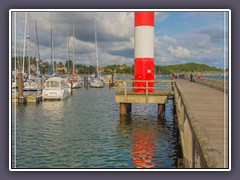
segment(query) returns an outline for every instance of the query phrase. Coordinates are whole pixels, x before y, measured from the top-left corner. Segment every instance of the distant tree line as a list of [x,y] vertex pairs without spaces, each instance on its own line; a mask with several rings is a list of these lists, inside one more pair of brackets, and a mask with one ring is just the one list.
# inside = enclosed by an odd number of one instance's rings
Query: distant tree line
[[211,67],[204,64],[192,63],[188,63],[184,64],[174,65],[162,66],[156,65],[155,68],[156,74],[161,74],[165,75],[175,73],[194,72],[192,73],[205,72],[223,72],[223,69],[214,67]]
[[125,64],[121,65],[117,65],[116,64],[112,65],[109,65],[104,67],[104,69],[103,73],[106,74],[110,74],[114,73],[121,74],[133,74],[134,70],[134,66],[129,66]]
[[[155,65],[155,74],[169,75],[170,74],[175,73],[194,72],[192,73],[205,72],[223,72],[223,69],[209,66],[204,64],[192,63],[188,63],[184,64],[174,65],[163,66]],[[112,65],[103,66],[99,69],[102,75],[103,74],[114,74],[112,73],[121,74],[134,74],[134,65],[128,66],[130,65],[125,64],[121,65],[114,64]],[[96,73],[96,66],[89,65],[89,66],[82,64],[75,64],[75,69],[78,75],[79,74],[92,74]],[[46,61],[39,60],[39,70],[41,74],[49,74],[51,69],[50,64]],[[73,68],[73,64],[71,60],[67,60],[64,66],[67,68],[68,72],[63,72],[66,73],[70,73]],[[22,57],[17,57],[17,68],[19,71],[19,65],[22,66]],[[25,57],[25,64],[24,62],[25,72],[29,71],[28,70],[28,57]],[[36,65],[36,58],[34,57],[30,57],[30,64],[32,64]],[[12,61],[12,70],[14,70],[15,59],[13,56]],[[62,62],[58,62],[60,63],[57,63],[57,67],[61,67],[63,66]],[[33,69],[30,73],[34,73]],[[228,69],[225,70],[228,71]]]

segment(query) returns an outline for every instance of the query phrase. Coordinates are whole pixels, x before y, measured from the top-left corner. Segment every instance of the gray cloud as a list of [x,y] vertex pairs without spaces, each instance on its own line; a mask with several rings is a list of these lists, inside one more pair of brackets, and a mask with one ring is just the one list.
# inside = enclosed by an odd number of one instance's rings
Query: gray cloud
[[124,57],[128,58],[132,58],[133,60],[134,56],[134,49],[129,49],[127,50],[123,50],[108,52],[112,55],[115,55]]
[[212,27],[208,29],[203,29],[199,31],[199,32],[203,34],[207,34],[212,42],[220,42],[218,41],[223,40],[224,36],[224,34],[223,30],[221,30],[217,27]]

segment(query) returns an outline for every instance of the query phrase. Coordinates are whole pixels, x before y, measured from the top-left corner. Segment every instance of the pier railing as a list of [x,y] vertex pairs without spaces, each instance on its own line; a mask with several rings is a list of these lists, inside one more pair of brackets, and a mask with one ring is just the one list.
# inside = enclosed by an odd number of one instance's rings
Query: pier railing
[[223,163],[222,154],[218,151],[214,144],[210,143],[210,139],[209,139],[208,135],[203,127],[199,122],[198,117],[194,115],[194,111],[191,108],[187,102],[187,98],[181,93],[181,89],[176,82],[175,85],[175,96],[174,94],[175,100],[175,104],[177,117],[177,121],[179,129],[183,154],[184,166],[187,168],[219,168],[223,167]]
[[[194,78],[194,81],[197,83],[208,86],[209,87],[219,90],[228,94],[230,92],[228,92],[229,83],[228,81],[213,79],[207,78],[203,78],[197,79],[199,78]],[[185,79],[189,80],[191,79],[187,76],[186,75]]]
[[[158,98],[163,98],[163,96],[168,97],[173,95],[174,93],[174,84],[175,80],[173,79],[167,79],[147,80],[139,80],[125,79],[123,80],[116,80],[114,84],[114,88],[116,93],[116,95],[122,95],[115,101],[119,102],[123,102],[150,103],[155,103],[163,101]],[[136,92],[133,90],[141,90],[141,92]],[[136,86],[136,84],[140,84],[143,86]],[[141,94],[143,96],[140,98]],[[139,100],[136,99],[139,97]],[[144,96],[145,98],[142,97]]]

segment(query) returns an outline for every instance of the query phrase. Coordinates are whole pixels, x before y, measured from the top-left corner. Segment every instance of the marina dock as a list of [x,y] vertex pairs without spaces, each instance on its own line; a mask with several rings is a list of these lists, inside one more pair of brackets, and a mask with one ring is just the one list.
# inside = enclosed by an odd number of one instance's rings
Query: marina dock
[[[23,100],[24,98],[23,103],[38,103],[42,102],[42,95],[36,92],[23,92],[23,98],[22,96]],[[19,103],[19,99],[17,91],[16,93],[12,94],[12,103]]]

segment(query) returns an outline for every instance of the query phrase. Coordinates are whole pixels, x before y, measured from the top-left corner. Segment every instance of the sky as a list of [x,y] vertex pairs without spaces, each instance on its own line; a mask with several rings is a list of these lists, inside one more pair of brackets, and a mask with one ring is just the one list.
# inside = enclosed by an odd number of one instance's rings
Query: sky
[[[40,58],[44,61],[51,62],[51,52],[54,52],[54,56],[57,62],[65,63],[68,58],[73,59],[73,43],[74,45],[74,55],[75,63],[96,66],[95,31],[95,19],[96,21],[96,29],[98,45],[98,53],[99,65],[103,66],[115,64],[125,64],[130,65],[134,64],[134,11],[125,12],[113,11],[106,12],[102,11],[100,12],[92,11],[84,12],[80,10],[75,12],[68,11],[64,12],[39,12],[34,11],[28,12],[26,31],[29,32],[29,46],[26,38],[25,51],[25,55],[36,56],[36,28],[38,33]],[[216,12],[208,12],[190,11],[186,12],[168,11],[160,11],[155,11],[154,42],[154,61],[156,65],[172,65],[193,62],[221,68],[228,68],[228,13],[222,11]],[[16,12],[16,40],[17,38],[16,49],[17,55],[23,56],[24,46],[25,18],[25,12]],[[12,16],[12,53],[13,55],[15,46],[14,39],[15,31],[14,16]],[[54,50],[51,49],[51,25],[53,34]],[[73,16],[74,18],[74,37],[73,34]],[[36,21],[37,29],[35,26]]]

